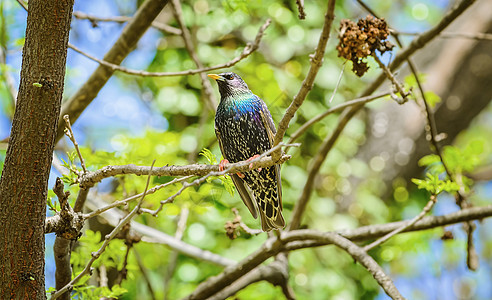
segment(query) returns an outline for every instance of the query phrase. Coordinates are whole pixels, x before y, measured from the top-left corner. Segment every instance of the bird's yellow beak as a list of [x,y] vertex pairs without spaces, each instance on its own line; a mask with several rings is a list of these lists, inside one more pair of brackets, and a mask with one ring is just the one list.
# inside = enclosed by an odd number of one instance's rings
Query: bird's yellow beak
[[216,74],[208,74],[207,76],[215,80],[221,80],[225,79],[223,77]]

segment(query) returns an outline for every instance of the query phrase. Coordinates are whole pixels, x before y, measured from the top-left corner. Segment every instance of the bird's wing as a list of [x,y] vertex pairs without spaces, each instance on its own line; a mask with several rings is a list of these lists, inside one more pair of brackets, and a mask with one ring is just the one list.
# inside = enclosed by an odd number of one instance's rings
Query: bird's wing
[[[271,115],[265,103],[262,100],[262,109],[260,112],[261,117],[269,139],[270,143],[270,147],[273,147],[274,139],[276,132],[276,128]],[[281,184],[280,165],[275,165],[275,169],[277,185],[278,198],[279,198],[280,209],[282,209],[282,188]]]
[[[247,207],[252,215],[256,220],[257,217],[257,212],[253,201],[254,197],[248,190],[244,182],[239,176],[235,174],[230,175],[235,186],[243,202]],[[224,149],[222,143],[222,142],[219,131],[215,128],[215,132],[218,140],[221,151],[221,152],[226,160]]]
[[231,177],[234,184],[241,198],[244,203],[248,208],[250,212],[255,219],[257,218],[257,212],[252,199],[255,196],[252,196],[245,185],[243,180],[236,174],[231,174]]
[[276,133],[276,128],[271,115],[265,103],[262,100],[262,110],[260,111],[262,119],[263,122],[267,131],[271,146],[273,146],[274,137]]

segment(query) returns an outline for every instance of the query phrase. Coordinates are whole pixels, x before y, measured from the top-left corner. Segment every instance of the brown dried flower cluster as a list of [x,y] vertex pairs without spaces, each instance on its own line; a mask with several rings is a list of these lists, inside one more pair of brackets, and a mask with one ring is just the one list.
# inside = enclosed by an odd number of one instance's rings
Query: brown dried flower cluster
[[386,21],[383,19],[379,19],[369,15],[365,19],[361,19],[356,23],[347,19],[342,19],[340,26],[339,44],[337,45],[338,56],[353,61],[353,72],[360,77],[364,75],[369,68],[365,60],[366,56],[375,55],[375,49],[382,53],[391,50],[395,46],[388,41],[385,41],[390,33]]
[[224,227],[224,228],[229,239],[233,240],[237,238],[239,233],[239,222],[231,221],[227,221]]

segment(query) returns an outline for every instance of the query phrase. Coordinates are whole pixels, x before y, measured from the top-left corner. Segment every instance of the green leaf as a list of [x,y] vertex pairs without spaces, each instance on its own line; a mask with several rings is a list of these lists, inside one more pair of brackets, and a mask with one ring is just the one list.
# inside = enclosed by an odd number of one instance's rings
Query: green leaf
[[437,195],[444,191],[449,193],[453,193],[457,192],[460,188],[458,184],[449,180],[440,180],[439,175],[435,174],[427,173],[426,176],[427,178],[424,180],[413,178],[411,179],[414,184],[416,184],[419,189],[424,189],[433,195]]
[[[417,83],[413,74],[409,74],[409,75],[405,77],[404,81],[406,85],[417,88]],[[427,74],[421,73],[422,74],[418,74],[419,81],[422,83],[424,83],[426,82]]]
[[428,104],[433,108],[435,107],[437,103],[441,102],[441,98],[438,95],[431,91],[425,91],[424,94]]
[[209,163],[213,165],[217,164],[217,160],[215,155],[208,149],[207,148],[203,148],[201,152],[200,151],[200,155],[204,156],[208,161]]
[[128,290],[118,285],[114,285],[111,289],[110,293],[103,296],[115,298],[118,298],[124,294],[128,292]]
[[231,177],[229,176],[221,176],[220,179],[222,183],[227,191],[231,196],[234,196],[235,188]]
[[57,208],[57,202],[53,202],[52,199],[52,197],[47,197],[47,205],[51,211],[57,212],[58,211]]
[[76,157],[77,155],[76,151],[74,150],[75,151],[67,152],[67,155],[71,164],[73,165]]
[[440,159],[439,156],[434,154],[430,154],[423,157],[418,161],[418,165],[421,166],[428,166],[435,163],[440,163]]

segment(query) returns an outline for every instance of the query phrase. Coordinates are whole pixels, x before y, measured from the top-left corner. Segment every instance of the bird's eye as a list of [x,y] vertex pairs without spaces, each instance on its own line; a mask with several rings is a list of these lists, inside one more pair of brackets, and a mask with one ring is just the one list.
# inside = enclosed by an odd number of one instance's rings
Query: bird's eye
[[233,76],[229,74],[224,76],[227,80],[232,80],[233,78]]

